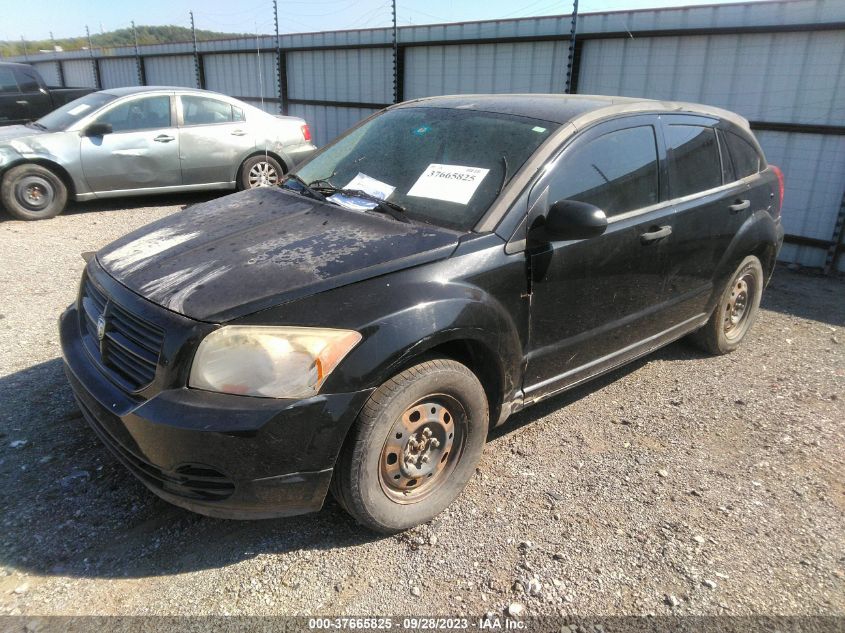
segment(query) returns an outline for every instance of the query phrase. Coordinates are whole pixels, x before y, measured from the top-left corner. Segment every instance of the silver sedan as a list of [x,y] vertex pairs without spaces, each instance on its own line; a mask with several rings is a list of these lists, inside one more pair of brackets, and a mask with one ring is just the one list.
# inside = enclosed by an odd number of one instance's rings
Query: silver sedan
[[19,219],[32,220],[53,217],[63,210],[69,197],[79,201],[116,196],[219,189],[243,189],[277,184],[283,173],[315,150],[306,121],[298,118],[275,116],[235,99],[209,91],[164,87],[141,87],[104,90],[84,96],[29,124],[0,128],[0,198],[6,210]]

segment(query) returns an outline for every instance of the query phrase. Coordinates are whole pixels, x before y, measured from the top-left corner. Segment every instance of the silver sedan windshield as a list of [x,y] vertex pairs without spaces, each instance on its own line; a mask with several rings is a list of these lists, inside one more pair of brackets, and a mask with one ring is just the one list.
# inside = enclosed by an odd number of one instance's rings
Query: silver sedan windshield
[[89,94],[70,102],[39,119],[36,123],[49,131],[63,131],[80,119],[114,100],[117,96],[102,92]]

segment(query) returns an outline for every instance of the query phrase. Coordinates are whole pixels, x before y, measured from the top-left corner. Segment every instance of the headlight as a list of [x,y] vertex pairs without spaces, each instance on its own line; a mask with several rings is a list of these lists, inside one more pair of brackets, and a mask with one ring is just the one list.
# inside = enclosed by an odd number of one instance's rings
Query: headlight
[[329,374],[362,338],[360,333],[348,330],[300,327],[252,326],[224,326],[208,335],[200,344],[194,358],[189,381],[191,387],[213,391],[244,395],[280,398],[302,398],[315,395]]

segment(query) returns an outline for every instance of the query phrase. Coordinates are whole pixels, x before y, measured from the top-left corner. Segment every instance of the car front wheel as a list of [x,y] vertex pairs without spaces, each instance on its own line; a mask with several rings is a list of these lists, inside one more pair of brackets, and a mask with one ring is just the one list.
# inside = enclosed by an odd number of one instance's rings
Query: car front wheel
[[61,213],[67,203],[67,189],[63,181],[48,168],[35,164],[25,164],[10,169],[3,177],[0,187],[0,197],[5,208],[13,217],[23,220],[38,220],[51,218]]
[[420,363],[396,375],[374,391],[360,413],[337,463],[332,483],[333,497],[362,525],[381,533],[395,533],[429,521],[443,510],[459,495],[472,475],[483,450],[488,427],[488,406],[486,394],[478,379],[466,366],[449,359],[437,359]]
[[741,344],[757,317],[764,284],[764,277],[760,260],[755,256],[748,256],[741,262],[723,291],[718,304],[706,325],[692,335],[692,341],[707,352],[716,355],[722,355],[733,351]]

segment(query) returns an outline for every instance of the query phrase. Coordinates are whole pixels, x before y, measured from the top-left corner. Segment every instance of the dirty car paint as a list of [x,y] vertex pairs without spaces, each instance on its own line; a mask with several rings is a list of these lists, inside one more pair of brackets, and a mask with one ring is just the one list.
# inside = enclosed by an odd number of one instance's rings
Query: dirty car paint
[[459,234],[443,228],[397,221],[387,216],[352,211],[273,188],[256,188],[197,205],[127,235],[99,252],[98,261],[117,281],[142,296],[170,310],[202,321],[223,321],[251,313],[296,298],[406,267],[447,257],[457,245]]

